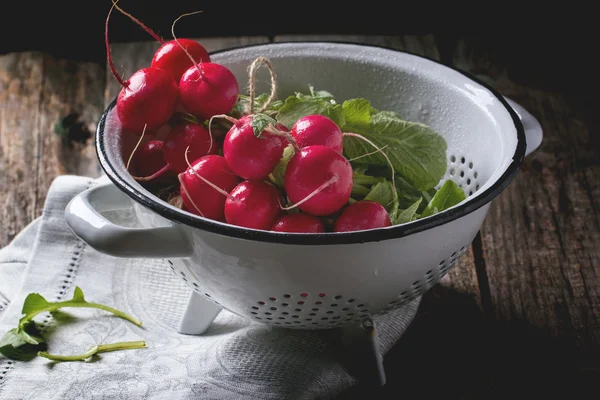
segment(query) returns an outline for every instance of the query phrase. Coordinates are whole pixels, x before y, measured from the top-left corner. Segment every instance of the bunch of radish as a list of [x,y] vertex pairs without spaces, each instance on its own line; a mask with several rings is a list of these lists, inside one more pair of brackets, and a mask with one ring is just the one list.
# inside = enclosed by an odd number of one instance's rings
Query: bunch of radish
[[[179,206],[186,211],[201,217],[245,228],[283,232],[307,233],[344,232],[386,227],[391,225],[389,214],[381,204],[366,200],[350,203],[353,181],[353,170],[349,160],[343,156],[343,133],[331,119],[321,115],[309,115],[298,119],[289,130],[281,124],[269,124],[257,135],[252,123],[257,114],[253,110],[237,119],[231,116],[240,94],[237,79],[226,66],[211,62],[209,53],[200,43],[189,39],[174,39],[166,42],[139,21],[124,11],[113,0],[113,6],[132,19],[161,43],[148,67],[142,68],[124,81],[117,73],[112,60],[108,38],[108,23],[112,7],[106,21],[106,35],[107,60],[113,74],[122,87],[116,101],[116,113],[123,129],[123,135],[140,137],[127,162],[131,175],[142,184],[164,186],[174,181]],[[283,187],[275,186],[269,178],[289,147],[293,152],[284,171]],[[227,123],[225,135],[213,135],[212,123],[216,117]],[[268,60],[262,58],[253,63],[251,70],[261,62],[268,64]],[[274,85],[271,98],[275,95]]]

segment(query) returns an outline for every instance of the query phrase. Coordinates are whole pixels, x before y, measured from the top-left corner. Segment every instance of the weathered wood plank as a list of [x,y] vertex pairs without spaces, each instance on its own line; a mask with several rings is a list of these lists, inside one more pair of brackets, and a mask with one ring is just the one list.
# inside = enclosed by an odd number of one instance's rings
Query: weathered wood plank
[[[0,57],[0,206],[0,224],[3,228],[0,238],[0,247],[8,244],[17,233],[34,218],[40,215],[48,188],[55,177],[62,174],[73,174],[99,176],[99,171],[93,146],[93,134],[102,109],[103,91],[105,76],[101,67],[96,64],[61,60],[36,52],[6,54]],[[54,133],[55,124],[71,113],[75,113],[76,119],[62,123],[64,138]],[[78,127],[77,120],[83,123]]]
[[[115,66],[118,71],[122,71],[122,76],[126,78],[133,74],[136,70],[149,66],[155,52],[160,46],[159,42],[146,41],[142,42],[118,43],[111,45],[111,52]],[[212,38],[204,38],[196,39],[210,52],[245,45],[266,43],[270,40],[264,36],[254,36],[250,37],[234,37]],[[118,83],[111,74],[109,69],[107,69],[107,74],[105,94],[105,106],[112,102],[118,94],[120,87]]]
[[[494,322],[487,350],[495,361],[488,367],[496,380],[503,382],[502,390],[508,392],[524,382],[531,392],[581,389],[582,385],[600,379],[600,224],[600,148],[591,128],[591,104],[568,97],[560,93],[534,88],[525,81],[516,82],[511,79],[511,65],[489,65],[487,51],[460,43],[454,51],[455,64],[474,73],[486,74],[500,92],[514,99],[538,118],[544,130],[544,138],[541,147],[527,158],[518,177],[493,203],[482,229],[482,266],[487,272]],[[509,362],[512,368],[504,368]]]

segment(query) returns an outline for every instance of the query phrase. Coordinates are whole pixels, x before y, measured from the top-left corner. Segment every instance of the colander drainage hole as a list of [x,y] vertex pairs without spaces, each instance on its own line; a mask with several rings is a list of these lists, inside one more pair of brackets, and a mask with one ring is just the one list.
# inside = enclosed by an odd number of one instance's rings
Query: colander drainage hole
[[252,309],[256,310],[260,309],[258,307],[254,306],[253,305]]
[[284,294],[284,298],[288,299],[292,297],[291,296],[290,294]]
[[461,163],[464,164],[466,161],[465,157],[462,157],[461,159]]
[[281,306],[286,307],[290,305],[287,303],[282,303]]
[[289,315],[289,312],[282,312],[282,315]]
[[309,313],[309,316],[316,316],[316,313]]
[[321,305],[322,303],[322,301],[315,301],[316,306],[317,305]]
[[348,300],[348,303],[352,303],[356,300],[352,298]]
[[336,295],[334,298],[337,300],[341,299],[343,297],[340,295]]
[[275,307],[271,307],[269,308],[273,311],[276,311],[278,309]]
[[454,155],[450,157],[450,160],[452,163],[456,162],[456,158]]
[[270,297],[269,300],[271,301],[275,301],[278,300],[274,297]]

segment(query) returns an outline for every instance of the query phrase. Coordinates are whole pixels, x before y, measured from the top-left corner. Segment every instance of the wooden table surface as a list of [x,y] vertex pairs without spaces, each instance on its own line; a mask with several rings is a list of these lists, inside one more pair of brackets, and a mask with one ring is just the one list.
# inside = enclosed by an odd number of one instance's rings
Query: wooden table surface
[[[380,389],[358,388],[343,398],[397,398],[404,396],[459,398],[518,398],[566,394],[570,398],[588,388],[595,388],[600,380],[600,222],[600,152],[597,139],[592,135],[591,116],[577,99],[560,92],[532,86],[512,78],[519,65],[493,65],[486,50],[460,42],[440,42],[432,35],[395,37],[331,36],[306,36],[215,38],[200,39],[209,51],[253,43],[298,40],[336,40],[383,45],[432,57],[483,77],[503,94],[513,98],[540,120],[545,137],[540,148],[526,159],[520,173],[510,186],[494,200],[483,227],[470,248],[442,282],[425,295],[418,316],[406,334],[386,357],[388,384]],[[97,176],[101,174],[93,147],[93,133],[103,109],[116,95],[119,86],[102,65],[55,59],[42,53],[26,52],[0,55],[0,234],[0,247],[7,245],[17,233],[41,212],[49,185],[57,175],[66,174]],[[154,42],[113,44],[113,56],[126,76],[148,63],[157,46]],[[66,137],[55,134],[55,125],[70,113],[76,113],[84,123],[70,128]]]

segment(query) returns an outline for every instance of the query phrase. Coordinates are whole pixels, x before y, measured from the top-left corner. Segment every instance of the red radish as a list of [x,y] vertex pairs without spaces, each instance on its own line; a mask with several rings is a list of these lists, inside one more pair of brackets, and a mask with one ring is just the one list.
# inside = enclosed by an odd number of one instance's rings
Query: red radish
[[[147,143],[138,150],[133,158],[134,168],[135,174],[139,176],[151,176],[160,171],[166,166],[163,155],[164,147],[163,141],[158,140],[154,140]],[[170,175],[161,174],[162,177],[166,177]]]
[[328,117],[317,114],[303,117],[297,120],[291,129],[290,133],[295,139],[299,147],[302,148],[311,145],[324,145],[330,147],[341,154],[343,149],[343,136],[341,131],[337,124]]
[[366,230],[391,226],[391,221],[387,210],[380,204],[376,202],[367,200],[362,200],[348,206],[344,210],[336,220],[334,224],[334,232],[344,232]]
[[213,141],[209,132],[203,125],[192,123],[185,123],[176,126],[171,130],[165,139],[163,149],[164,159],[172,171],[179,173],[184,172],[188,167],[185,156],[186,150],[189,147],[188,155],[189,159],[194,160],[209,154],[216,154],[218,150],[217,143]]
[[229,192],[238,184],[238,178],[229,168],[225,160],[222,156],[214,155],[208,155],[195,160],[186,171],[178,175],[180,183],[180,191],[182,199],[187,210],[192,213],[211,219],[218,220],[223,220],[226,195]]
[[192,114],[203,119],[209,119],[215,115],[229,113],[235,105],[239,94],[239,87],[236,78],[228,68],[220,64],[209,62],[204,62],[195,65],[186,70],[181,77],[179,84],[179,89],[180,101],[187,111]]
[[305,212],[317,216],[324,216],[338,211],[350,199],[353,183],[353,172],[349,161],[339,153],[329,147],[321,145],[314,145],[305,147],[292,156],[286,168],[284,179],[284,187],[290,201],[295,204],[291,207],[296,207]]
[[[238,175],[243,178],[249,180],[256,180],[265,179],[273,170],[282,157],[287,141],[284,137],[265,131],[261,132],[261,137],[257,138],[251,126],[253,115],[246,115],[235,122],[226,135],[223,144],[223,153],[226,160],[231,169]],[[283,131],[287,131],[284,125],[278,124],[277,129]]]
[[137,133],[142,131],[146,124],[148,130],[153,131],[168,121],[174,113],[178,95],[177,84],[168,72],[155,68],[143,68],[134,73],[128,80],[123,80],[116,71],[112,58],[108,38],[108,26],[110,15],[115,5],[114,2],[105,21],[105,42],[107,54],[107,60],[112,74],[122,87],[116,102],[117,115],[122,125],[126,130]]
[[189,39],[179,39],[166,42],[157,50],[152,59],[151,66],[156,68],[163,69],[171,73],[175,81],[179,82],[184,72],[194,65],[194,63],[182,48],[182,45],[192,57],[196,63],[206,62],[210,62],[210,57],[206,49],[197,41]]
[[271,230],[278,232],[303,233],[324,233],[324,223],[319,219],[311,215],[303,213],[294,213],[292,214],[288,214],[283,216],[276,221]]
[[270,184],[263,181],[255,180],[257,181],[245,181],[236,186],[230,193],[230,197],[226,199],[224,213],[226,222],[230,224],[253,229],[270,230],[273,224],[282,212],[280,206],[281,196],[277,188]]

